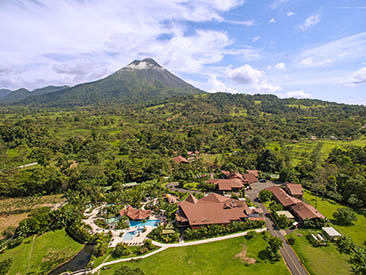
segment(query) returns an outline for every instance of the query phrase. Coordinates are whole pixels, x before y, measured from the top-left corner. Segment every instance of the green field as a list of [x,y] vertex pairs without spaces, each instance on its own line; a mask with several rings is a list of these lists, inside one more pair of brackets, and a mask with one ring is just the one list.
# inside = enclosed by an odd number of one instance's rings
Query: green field
[[[321,159],[323,160],[327,158],[329,154],[334,148],[338,147],[343,148],[347,146],[359,146],[361,147],[366,146],[366,139],[364,138],[349,141],[341,140],[335,140],[319,139],[314,141],[308,140],[303,141],[298,143],[291,143],[287,145],[290,150],[293,160],[292,164],[295,165],[302,160],[307,159],[309,155],[315,148],[319,142],[323,144],[321,151]],[[280,143],[275,142],[267,144],[266,148],[274,151],[281,148]]]
[[329,246],[317,247],[313,247],[306,238],[306,234],[310,231],[306,230],[297,230],[296,233],[292,233],[296,240],[293,246],[297,254],[307,269],[311,274],[323,275],[346,274],[351,274],[351,266],[349,262],[349,256],[344,254],[340,254],[334,244],[332,242]]
[[0,254],[0,261],[10,258],[14,261],[8,274],[28,274],[32,272],[40,271],[40,265],[46,260],[45,256],[55,255],[59,259],[64,259],[62,263],[71,258],[75,255],[82,249],[83,245],[78,243],[68,236],[64,230],[60,230],[46,233],[39,237],[35,238],[28,238],[19,246],[9,250],[2,254]]
[[[363,245],[363,243],[366,239],[366,217],[362,215],[356,213],[358,220],[353,224],[355,225],[347,226],[337,225],[333,223],[333,226],[341,233],[345,235],[350,236],[357,245]],[[331,200],[318,198],[317,203],[317,209],[330,220],[332,221],[333,217],[332,216],[336,209],[341,207],[345,207]],[[316,206],[316,197],[309,192],[305,192],[304,196],[305,200],[314,206]]]
[[[198,274],[262,274],[274,274],[278,275],[285,274],[290,274],[282,259],[281,261],[273,264],[263,259],[263,251],[267,245],[260,234],[249,241],[242,237],[205,244],[178,248],[170,248],[162,252],[137,262],[111,265],[111,269],[103,270],[100,274],[113,274],[116,269],[123,265],[128,265],[135,268],[139,267],[147,274]],[[243,251],[243,246],[247,247],[247,257],[256,258],[256,263],[252,264],[248,264],[242,260],[237,258],[236,255]]]

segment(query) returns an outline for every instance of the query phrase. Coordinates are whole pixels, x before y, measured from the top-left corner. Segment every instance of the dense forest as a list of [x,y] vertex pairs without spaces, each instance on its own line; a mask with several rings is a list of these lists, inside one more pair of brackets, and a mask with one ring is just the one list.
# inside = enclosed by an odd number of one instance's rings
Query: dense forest
[[[366,108],[362,106],[339,104],[315,100],[280,99],[271,95],[235,95],[219,93],[178,97],[130,106],[93,106],[74,109],[41,109],[26,107],[5,107],[1,109],[0,124],[0,195],[6,197],[63,193],[67,190],[78,190],[83,193],[99,187],[114,186],[128,182],[142,182],[167,177],[176,180],[199,181],[198,175],[210,173],[221,169],[243,172],[247,169],[259,169],[265,174],[278,173],[281,181],[295,181],[316,192],[359,208],[366,208],[366,186],[365,171],[366,149],[359,147],[335,148],[325,159],[320,157],[321,143],[299,161],[293,161],[298,157],[289,145],[313,137],[348,141],[362,139],[365,132]],[[187,151],[200,151],[202,157],[186,166],[175,165],[170,159],[177,155],[186,156]],[[16,169],[17,166],[36,161],[38,165],[24,169]],[[272,143],[279,144],[273,149]]]

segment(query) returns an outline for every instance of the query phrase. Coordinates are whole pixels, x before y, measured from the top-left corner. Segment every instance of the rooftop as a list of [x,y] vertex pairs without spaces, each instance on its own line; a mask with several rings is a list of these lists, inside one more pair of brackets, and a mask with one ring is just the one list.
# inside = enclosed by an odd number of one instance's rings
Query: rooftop
[[322,229],[328,236],[333,237],[340,237],[341,235],[337,230],[332,227],[322,227]]
[[246,203],[241,201],[229,198],[216,194],[211,194],[199,200],[198,200],[191,194],[184,202],[179,203],[178,218],[181,221],[188,221],[189,225],[193,226],[196,225],[221,224],[228,223],[235,220],[239,220],[246,217],[245,211],[249,209]]
[[301,184],[289,183],[287,183],[286,186],[290,194],[290,195],[295,196],[302,196],[303,194],[303,189]]
[[299,202],[301,202],[301,201],[288,195],[283,189],[277,186],[273,186],[266,189],[272,192],[272,193],[276,198],[284,207],[288,207],[289,206],[294,205]]

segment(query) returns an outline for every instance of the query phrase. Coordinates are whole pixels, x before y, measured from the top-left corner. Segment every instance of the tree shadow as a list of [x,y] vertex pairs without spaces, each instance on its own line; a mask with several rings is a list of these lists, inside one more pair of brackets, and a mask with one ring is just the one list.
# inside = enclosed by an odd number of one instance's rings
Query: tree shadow
[[266,249],[262,249],[264,250],[259,251],[257,256],[260,260],[265,261],[269,261],[271,260],[270,255]]

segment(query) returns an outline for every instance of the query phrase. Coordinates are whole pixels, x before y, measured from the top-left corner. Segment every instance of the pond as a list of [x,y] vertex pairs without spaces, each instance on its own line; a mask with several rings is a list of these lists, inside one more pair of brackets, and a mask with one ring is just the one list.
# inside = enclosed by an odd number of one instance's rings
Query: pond
[[57,275],[67,271],[75,271],[80,270],[86,268],[87,265],[91,257],[93,251],[94,245],[88,244],[84,246],[84,247],[75,257],[68,262],[64,264],[58,268],[49,273],[49,275]]

